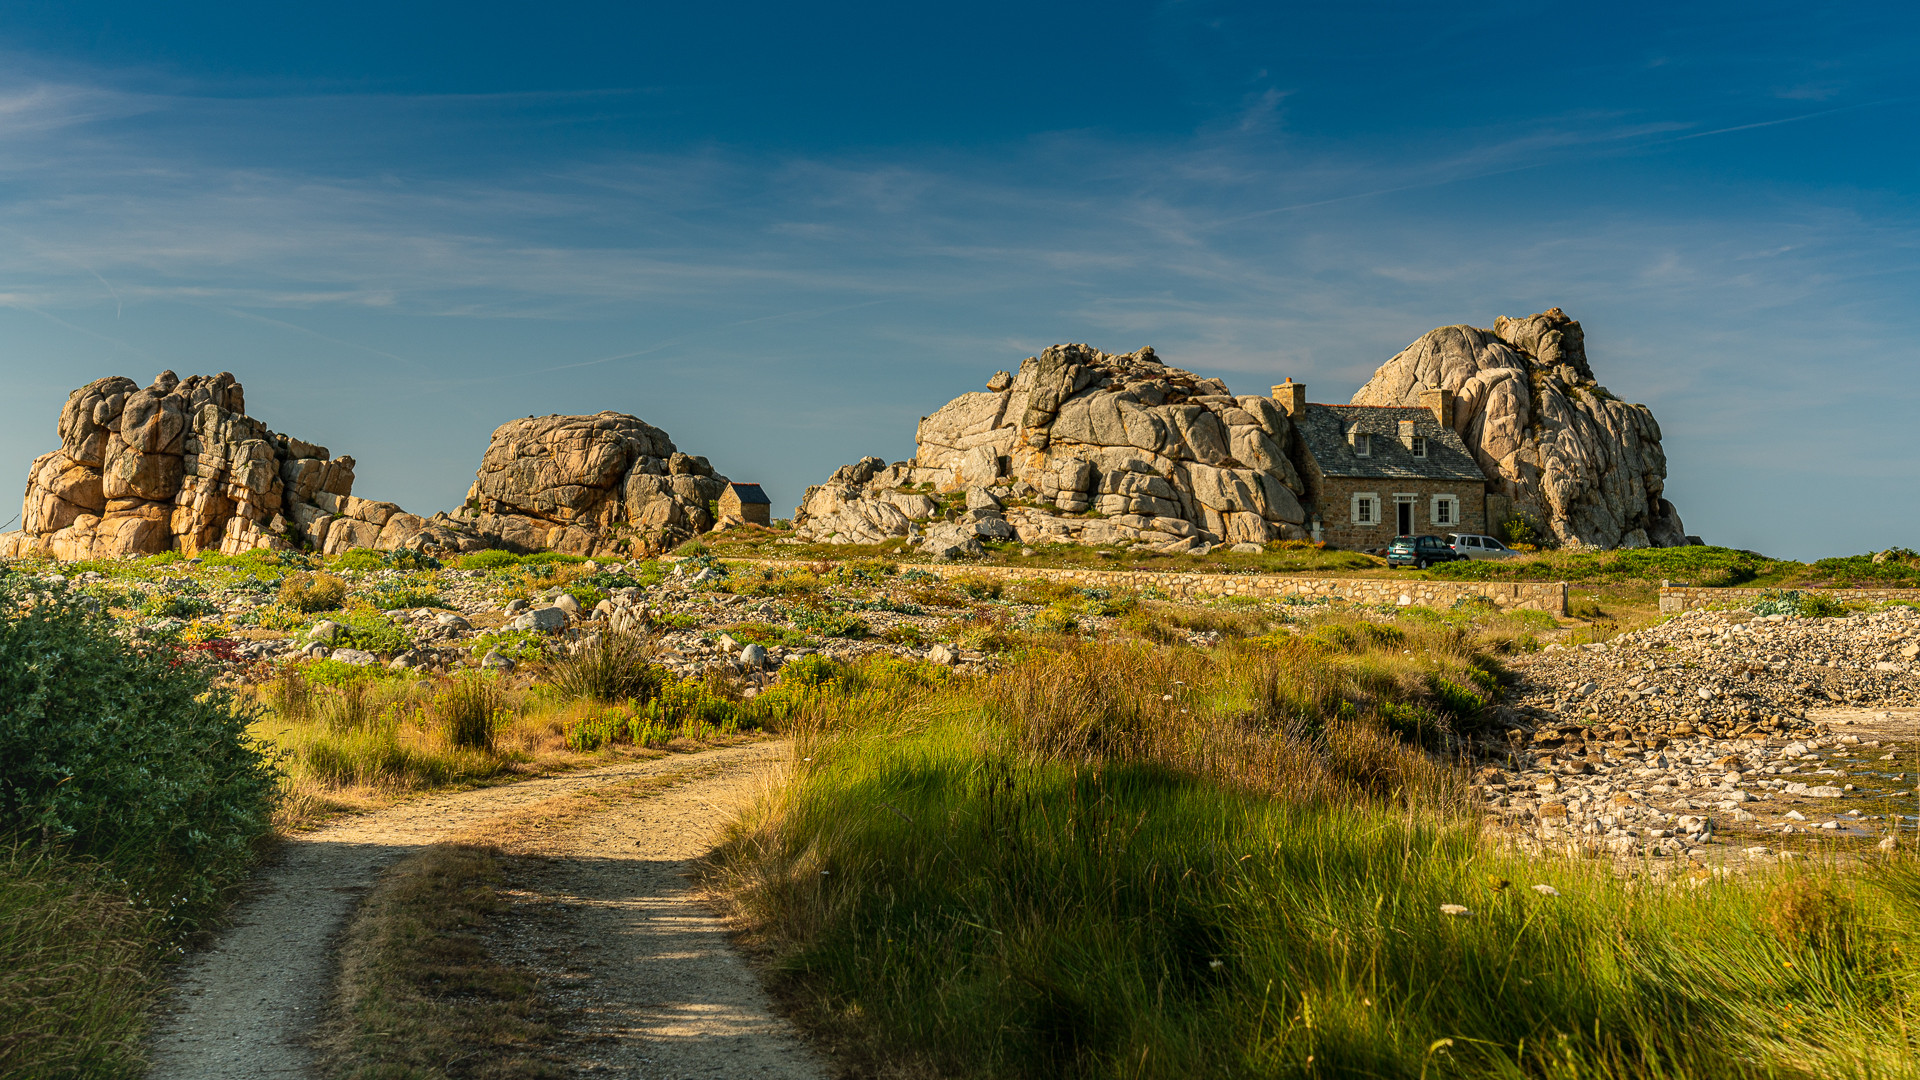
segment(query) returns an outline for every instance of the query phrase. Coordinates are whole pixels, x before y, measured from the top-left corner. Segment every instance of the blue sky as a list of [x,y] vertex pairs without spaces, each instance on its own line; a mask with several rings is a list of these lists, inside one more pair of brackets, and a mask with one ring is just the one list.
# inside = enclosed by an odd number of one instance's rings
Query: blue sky
[[1416,4],[528,5],[15,3],[0,26],[0,470],[23,486],[27,462],[58,443],[53,419],[68,390],[101,375],[234,371],[256,417],[359,460],[357,492],[429,513],[460,501],[493,426],[520,415],[617,409],[644,417],[736,479],[763,481],[783,511],[835,466],[867,453],[907,457],[918,417],[1054,341],[1141,347],[1251,393],[1292,375],[1318,400],[1344,401],[1378,364],[1431,327],[1562,306],[1583,322],[1600,381],[1654,410],[1666,434],[1671,495],[1691,531],[1713,541],[1805,558],[1916,543],[1920,330],[1920,8],[1865,4],[1454,5]]

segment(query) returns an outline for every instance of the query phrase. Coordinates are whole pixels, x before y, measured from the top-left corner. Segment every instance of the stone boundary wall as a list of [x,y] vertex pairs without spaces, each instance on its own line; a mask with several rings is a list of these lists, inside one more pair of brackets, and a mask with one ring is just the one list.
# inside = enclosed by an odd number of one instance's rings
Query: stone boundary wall
[[[1659,612],[1669,614],[1718,605],[1742,605],[1758,600],[1766,593],[1783,591],[1778,589],[1675,586],[1663,584],[1659,592]],[[1805,588],[1785,590],[1809,594],[1825,595],[1841,601],[1904,601],[1920,603],[1920,589],[1836,589]]]
[[[1338,599],[1359,603],[1427,606],[1444,609],[1465,598],[1478,596],[1488,598],[1499,610],[1541,610],[1557,616],[1566,616],[1566,583],[1459,582],[1394,578],[1319,578],[1281,574],[1226,574],[1132,570],[1064,569],[952,564],[901,564],[944,576],[960,574],[1010,580],[1042,580],[1066,582],[1077,586],[1143,590],[1155,587],[1174,599],[1191,600],[1207,597],[1240,596],[1268,599],[1295,596],[1316,599]],[[782,569],[802,568],[814,564],[802,560],[726,559]]]

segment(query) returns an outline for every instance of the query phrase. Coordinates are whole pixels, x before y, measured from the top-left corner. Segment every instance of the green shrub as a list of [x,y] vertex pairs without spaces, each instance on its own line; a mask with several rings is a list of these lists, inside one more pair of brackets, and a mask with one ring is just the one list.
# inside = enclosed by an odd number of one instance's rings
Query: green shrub
[[458,568],[468,570],[490,570],[519,565],[522,556],[501,549],[490,549],[457,557],[453,564]]
[[187,619],[218,614],[220,610],[217,605],[205,599],[197,583],[187,581],[151,595],[139,606],[140,614],[149,618],[164,618]]
[[345,570],[368,571],[382,569],[386,564],[380,551],[369,548],[355,548],[333,557],[330,564],[335,568]]
[[215,896],[250,864],[253,842],[267,832],[276,790],[276,772],[245,733],[253,715],[226,690],[212,685],[208,670],[169,649],[142,650],[119,638],[108,619],[90,612],[64,589],[40,591],[14,577],[0,578],[0,831],[101,859],[146,904],[185,922],[204,914]]
[[844,678],[846,667],[830,658],[819,654],[812,654],[791,659],[780,668],[780,681],[783,686],[794,686],[815,689]]
[[300,571],[288,575],[281,583],[278,593],[279,603],[293,611],[311,613],[337,609],[345,602],[347,591],[346,582],[335,575],[319,572]]
[[538,661],[546,655],[548,640],[541,632],[531,630],[511,631],[485,631],[473,639],[469,649],[471,656],[477,660],[485,657],[489,652],[498,651],[501,655],[518,663]]
[[1803,593],[1797,590],[1768,590],[1750,605],[1750,610],[1759,615],[1783,615],[1812,618],[1821,617],[1839,617],[1848,614],[1840,602],[1823,593]]
[[869,625],[859,617],[846,612],[824,611],[801,609],[794,612],[792,620],[797,627],[828,637],[859,638],[867,636],[870,631]]
[[343,627],[338,644],[378,653],[397,653],[411,649],[416,641],[411,631],[395,623],[384,613],[371,608],[355,607],[329,616]]
[[375,607],[385,611],[424,608],[447,608],[451,606],[430,585],[400,581],[386,581],[376,585],[366,593],[368,601]]

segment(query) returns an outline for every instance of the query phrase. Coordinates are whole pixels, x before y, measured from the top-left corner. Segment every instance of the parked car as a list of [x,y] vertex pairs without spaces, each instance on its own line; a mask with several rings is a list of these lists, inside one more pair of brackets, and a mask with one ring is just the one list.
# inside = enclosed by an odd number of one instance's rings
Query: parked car
[[1519,554],[1494,537],[1477,534],[1448,534],[1446,540],[1455,552],[1471,559],[1500,559],[1514,556]]
[[1427,535],[1395,537],[1388,545],[1386,557],[1390,568],[1401,566],[1411,566],[1417,569],[1424,569],[1433,564],[1463,560],[1468,557],[1457,552],[1440,537]]

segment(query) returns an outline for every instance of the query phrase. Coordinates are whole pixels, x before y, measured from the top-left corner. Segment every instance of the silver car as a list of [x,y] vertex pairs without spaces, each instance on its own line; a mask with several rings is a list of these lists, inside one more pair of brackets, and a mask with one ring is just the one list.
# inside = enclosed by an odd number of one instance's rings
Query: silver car
[[1470,559],[1500,559],[1514,556],[1519,553],[1507,547],[1494,537],[1476,534],[1448,534],[1446,540],[1451,548]]

